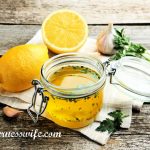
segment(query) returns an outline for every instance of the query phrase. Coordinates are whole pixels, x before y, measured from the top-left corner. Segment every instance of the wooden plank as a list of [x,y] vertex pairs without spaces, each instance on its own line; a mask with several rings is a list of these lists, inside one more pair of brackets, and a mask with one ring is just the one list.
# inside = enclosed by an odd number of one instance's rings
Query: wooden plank
[[17,45],[24,44],[30,39],[32,38],[32,37],[40,27],[41,26],[25,25],[19,25],[21,26],[17,25],[18,26],[14,25],[0,25],[0,55],[4,54],[5,51],[10,48]]
[[[5,130],[12,130],[15,128],[17,131],[16,125],[19,126],[19,130],[21,128],[25,128],[31,126],[30,130],[36,128],[40,130],[45,130],[48,126],[49,130],[51,130],[56,129],[61,132],[65,135],[72,136],[80,136],[80,134],[71,130],[63,128],[46,119],[42,117],[40,117],[38,122],[35,126],[33,123],[33,122],[27,113],[24,113],[16,119],[11,119],[3,116],[2,111],[2,109],[0,109],[0,131]],[[150,109],[149,111],[150,106],[149,104],[145,104],[142,109],[140,113],[133,113],[131,127],[128,129],[122,129],[119,131],[114,133],[114,135],[118,136],[122,134],[123,135],[150,135]],[[11,127],[10,125],[11,123]]]
[[31,24],[41,24],[44,18],[50,13],[55,10],[61,9],[64,8],[68,8],[76,11],[83,15],[87,21],[88,24],[107,24],[108,22],[121,23],[150,23],[150,1],[148,0],[131,0],[133,1],[121,0],[117,1],[117,0],[84,0],[43,0],[18,0],[14,2],[14,0],[0,0],[0,23]]
[[[12,47],[17,45],[26,43],[29,39],[31,39],[38,29],[40,29],[40,25],[0,25],[0,55],[4,54],[8,48]],[[146,25],[144,26],[116,26],[114,27],[121,28],[125,28],[125,31],[128,36],[130,36],[133,41],[142,44],[149,49],[150,49],[150,26]],[[99,25],[95,26],[89,26],[89,36],[96,38],[96,37],[98,34],[104,27],[103,25]]]
[[[1,148],[5,150],[10,149],[19,149],[23,148],[24,150],[29,149],[41,149],[45,150],[49,148],[51,150],[59,150],[61,147],[61,150],[69,150],[67,149],[76,150],[98,150],[103,149],[108,150],[113,149],[111,150],[124,149],[130,149],[139,150],[149,149],[150,145],[150,122],[147,120],[150,120],[150,116],[149,105],[144,105],[144,106],[139,114],[133,114],[133,121],[130,129],[118,132],[117,132],[111,136],[111,138],[105,146],[102,146],[90,140],[83,136],[79,133],[65,128],[63,128],[44,118],[40,117],[39,121],[37,124],[33,124],[32,120],[31,119],[26,112],[23,114],[16,119],[9,119],[5,117],[3,117],[2,113],[2,109],[0,109],[0,132],[5,131],[31,131],[37,129],[42,132],[46,132],[48,131],[50,132],[55,131],[63,133],[61,138],[37,138],[34,140],[31,138],[1,138],[0,142]],[[134,131],[135,132],[131,132],[129,131]],[[147,127],[148,129],[145,128]]]
[[72,137],[70,136],[66,138],[65,136],[61,137],[60,139],[52,138],[47,139],[45,138],[38,138],[34,140],[30,138],[1,138],[0,142],[1,148],[1,150],[149,150],[150,144],[150,136],[146,135],[129,135],[123,136],[125,135],[121,135],[119,136],[113,136],[105,146],[103,146],[96,144],[91,141],[89,141],[83,137],[82,136],[78,137]]

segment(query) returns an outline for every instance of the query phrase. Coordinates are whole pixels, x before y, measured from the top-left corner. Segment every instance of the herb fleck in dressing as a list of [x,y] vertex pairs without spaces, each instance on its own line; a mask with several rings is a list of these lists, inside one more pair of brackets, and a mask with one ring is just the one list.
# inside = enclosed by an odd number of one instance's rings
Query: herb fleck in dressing
[[[75,98],[69,98],[59,97],[55,95],[49,95],[50,99],[47,106],[46,110],[49,115],[49,116],[53,121],[62,126],[73,128],[77,128],[86,126],[87,125],[91,122],[92,122],[97,113],[101,108],[102,107],[103,89],[101,89],[92,93],[88,93],[90,94],[83,97],[78,98],[74,97]],[[49,77],[48,81],[53,84],[59,87],[67,89],[80,89],[84,88],[88,86],[91,86],[95,83],[100,79],[100,75],[95,71],[89,68],[87,68],[83,66],[67,66],[61,68],[55,72]]]

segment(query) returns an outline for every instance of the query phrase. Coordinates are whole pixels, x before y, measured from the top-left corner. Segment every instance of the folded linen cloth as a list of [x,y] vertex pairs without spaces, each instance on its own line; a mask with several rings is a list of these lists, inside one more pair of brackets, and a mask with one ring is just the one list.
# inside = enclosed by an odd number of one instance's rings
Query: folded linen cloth
[[[132,98],[119,91],[117,87],[113,85],[109,84],[109,77],[106,82],[106,85],[104,89],[104,102],[102,110],[98,113],[93,123],[86,127],[78,129],[75,129],[89,138],[103,145],[106,144],[110,136],[110,133],[97,131],[95,129],[99,126],[101,121],[106,120],[104,119],[109,118],[108,113],[118,109],[122,111],[124,114],[128,116],[129,117],[124,118],[121,126],[124,128],[129,128],[131,123],[132,111],[132,107],[136,109],[140,110],[143,104],[143,102],[133,100]],[[32,97],[34,92],[34,88],[32,88],[25,91],[17,93],[13,93],[7,92],[3,90],[0,91],[0,102],[15,108],[23,109],[27,109],[30,105],[32,100]],[[85,44],[79,51],[80,52],[88,53],[95,52],[96,50],[96,40],[91,38],[88,38],[86,43]],[[41,34],[41,30],[39,30],[32,39],[28,42],[26,43],[33,43],[37,44],[39,43],[43,43],[43,42]],[[101,60],[103,62],[109,58],[99,55],[98,56]],[[36,107],[40,107],[39,106],[38,100],[39,102],[41,97],[37,96],[37,102]],[[47,118],[49,118],[48,117],[45,112],[41,115]],[[97,57],[97,52],[93,54]]]

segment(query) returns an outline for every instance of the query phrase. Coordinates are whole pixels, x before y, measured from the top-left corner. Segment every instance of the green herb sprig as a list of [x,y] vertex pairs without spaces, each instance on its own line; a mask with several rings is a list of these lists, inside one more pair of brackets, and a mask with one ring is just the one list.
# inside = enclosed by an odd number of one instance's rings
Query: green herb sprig
[[115,28],[115,32],[116,34],[114,36],[114,48],[116,51],[116,53],[110,58],[110,62],[112,60],[117,60],[121,58],[121,57],[128,56],[132,56],[146,59],[146,60],[150,61],[150,52],[144,47],[140,44],[138,44],[131,42],[130,38],[125,35],[124,33],[124,29],[119,30]]
[[96,131],[100,131],[103,132],[108,131],[108,133],[113,133],[119,130],[121,127],[120,127],[123,121],[123,118],[127,117],[127,115],[125,115],[120,111],[122,110],[118,110],[114,111],[107,114],[113,118],[114,119],[105,118],[107,119],[103,121],[99,124],[101,125],[97,127],[96,130]]

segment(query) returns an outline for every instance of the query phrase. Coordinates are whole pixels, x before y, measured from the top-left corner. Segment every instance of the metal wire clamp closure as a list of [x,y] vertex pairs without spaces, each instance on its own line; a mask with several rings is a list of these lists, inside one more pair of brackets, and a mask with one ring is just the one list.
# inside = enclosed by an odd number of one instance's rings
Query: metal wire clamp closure
[[[41,82],[37,80],[33,80],[32,83],[32,85],[34,85],[35,90],[34,94],[32,98],[32,102],[30,106],[28,107],[27,111],[29,115],[34,122],[35,124],[38,120],[39,115],[40,115],[45,111],[49,98],[50,97],[44,96],[44,92],[48,90],[44,90],[44,88],[43,88],[41,83],[39,83]],[[35,103],[36,105],[37,95],[38,93],[41,97],[42,98],[39,109],[37,110],[36,110],[35,106],[36,107]],[[43,108],[43,104],[45,104],[44,106]],[[33,113],[32,111],[33,109]]]
[[[111,69],[107,71],[107,74],[110,78],[109,83],[112,84],[120,86],[123,88],[126,88],[118,83],[114,82],[113,81],[113,76],[114,76],[116,72],[116,68],[109,68]],[[107,62],[106,60],[103,64],[105,69],[107,69],[107,68],[110,64],[111,59],[110,61],[109,58]],[[127,90],[128,90],[128,89],[127,88]]]

